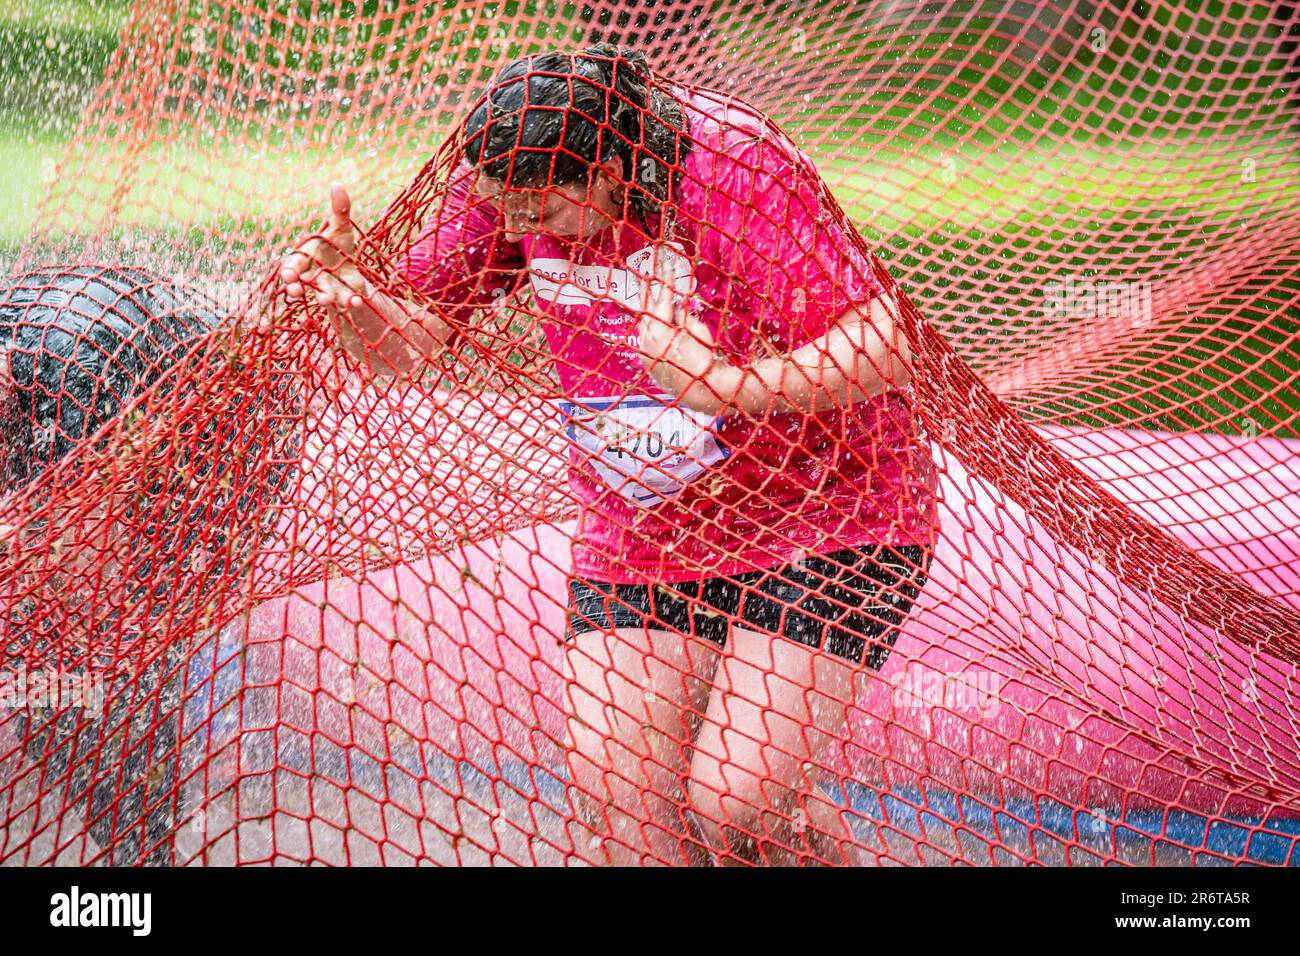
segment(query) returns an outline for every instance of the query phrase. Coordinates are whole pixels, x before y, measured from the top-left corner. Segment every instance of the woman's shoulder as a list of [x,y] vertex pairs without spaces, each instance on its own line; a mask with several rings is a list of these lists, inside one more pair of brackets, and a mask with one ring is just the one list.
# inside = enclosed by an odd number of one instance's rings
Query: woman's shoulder
[[712,88],[688,86],[680,89],[679,96],[684,106],[688,122],[688,134],[695,151],[707,151],[720,156],[729,155],[737,149],[753,144],[787,145],[791,142],[778,125],[756,106],[733,94]]
[[686,111],[691,148],[686,164],[689,179],[698,185],[713,186],[732,179],[748,178],[758,171],[776,172],[802,166],[805,158],[801,151],[776,123],[756,107],[737,96],[720,90],[700,87],[685,87],[679,95]]

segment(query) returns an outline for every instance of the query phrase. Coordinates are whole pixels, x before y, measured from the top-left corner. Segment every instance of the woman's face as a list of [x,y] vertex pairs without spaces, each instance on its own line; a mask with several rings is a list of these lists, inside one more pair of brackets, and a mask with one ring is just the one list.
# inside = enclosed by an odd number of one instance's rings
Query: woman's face
[[543,233],[570,240],[590,238],[612,225],[623,215],[622,203],[614,201],[614,195],[622,193],[612,160],[609,164],[594,168],[589,181],[535,188],[507,188],[503,182],[479,173],[475,188],[478,195],[496,202],[503,213],[507,240],[515,242],[528,235]]

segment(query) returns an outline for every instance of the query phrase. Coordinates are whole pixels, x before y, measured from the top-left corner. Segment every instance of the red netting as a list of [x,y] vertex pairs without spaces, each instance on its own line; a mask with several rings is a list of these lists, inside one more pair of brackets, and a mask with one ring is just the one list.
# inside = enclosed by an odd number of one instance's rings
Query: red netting
[[[289,2],[137,3],[0,299],[4,636],[0,662],[0,860],[5,863],[850,863],[1291,864],[1300,860],[1298,441],[1295,429],[1300,230],[1294,8],[1280,4],[845,4]],[[324,230],[305,240],[335,179],[348,189]],[[314,296],[359,293],[348,321]],[[292,248],[308,299],[280,267]]]

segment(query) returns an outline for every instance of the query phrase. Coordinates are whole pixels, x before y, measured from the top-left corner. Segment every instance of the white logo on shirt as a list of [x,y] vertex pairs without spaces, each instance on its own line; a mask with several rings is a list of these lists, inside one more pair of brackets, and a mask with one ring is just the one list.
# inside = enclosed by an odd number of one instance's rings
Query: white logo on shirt
[[[647,274],[651,267],[652,247],[647,246],[627,257],[625,268],[617,268],[610,265],[576,264],[566,259],[536,257],[529,262],[529,277],[535,294],[541,302],[567,306],[590,305],[596,298],[614,302],[632,311],[639,311],[641,303],[641,275]],[[690,263],[680,245],[672,243],[663,251],[666,257],[663,268],[666,275],[671,276],[674,288],[679,295],[688,296],[694,293],[696,284]]]

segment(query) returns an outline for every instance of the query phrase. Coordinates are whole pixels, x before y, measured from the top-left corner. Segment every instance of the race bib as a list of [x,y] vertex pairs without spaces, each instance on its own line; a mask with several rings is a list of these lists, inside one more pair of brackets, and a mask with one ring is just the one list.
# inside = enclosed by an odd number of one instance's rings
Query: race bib
[[580,402],[562,401],[558,403],[566,419],[566,434],[586,455],[601,478],[627,500],[643,508],[678,495],[684,487],[727,458],[731,451],[715,435],[723,419],[672,404],[673,398],[666,394],[656,397],[637,395],[583,398]]

